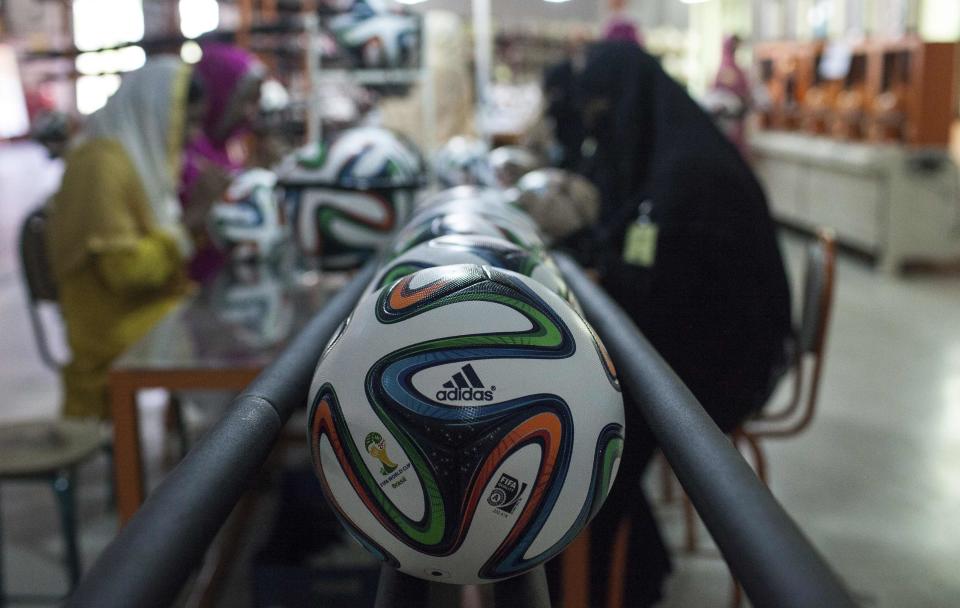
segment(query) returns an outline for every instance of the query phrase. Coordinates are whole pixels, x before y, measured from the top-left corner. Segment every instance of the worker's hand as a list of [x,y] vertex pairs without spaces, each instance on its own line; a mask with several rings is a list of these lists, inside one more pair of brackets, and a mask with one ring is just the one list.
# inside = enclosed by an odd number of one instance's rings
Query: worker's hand
[[192,233],[196,233],[204,229],[209,210],[213,203],[222,199],[231,181],[231,175],[219,166],[212,164],[207,164],[202,169],[190,192],[188,203],[185,208],[183,220],[188,230]]

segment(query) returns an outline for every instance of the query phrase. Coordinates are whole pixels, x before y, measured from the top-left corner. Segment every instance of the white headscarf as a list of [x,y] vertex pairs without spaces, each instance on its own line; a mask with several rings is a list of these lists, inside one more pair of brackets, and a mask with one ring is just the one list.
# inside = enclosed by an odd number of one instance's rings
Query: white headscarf
[[189,67],[176,57],[168,56],[150,59],[142,68],[124,75],[121,85],[105,106],[89,117],[84,134],[86,138],[109,138],[117,140],[128,154],[141,180],[158,228],[174,236],[184,257],[190,257],[192,244],[181,222],[181,209],[177,194],[177,186],[180,169],[181,136],[183,132]]

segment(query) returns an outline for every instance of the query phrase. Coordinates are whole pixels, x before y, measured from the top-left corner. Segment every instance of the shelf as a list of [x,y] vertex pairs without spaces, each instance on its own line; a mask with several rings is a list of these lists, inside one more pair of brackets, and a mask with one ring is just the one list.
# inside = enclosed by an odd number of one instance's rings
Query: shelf
[[869,39],[851,45],[846,49],[849,63],[845,74],[827,80],[819,70],[821,59],[831,51],[825,41],[799,42],[769,42],[756,45],[754,52],[755,61],[772,102],[770,107],[760,111],[760,127],[801,131],[842,140],[943,147],[947,145],[954,111],[952,90],[957,84],[958,45],[953,43],[928,43],[912,36],[894,40]]

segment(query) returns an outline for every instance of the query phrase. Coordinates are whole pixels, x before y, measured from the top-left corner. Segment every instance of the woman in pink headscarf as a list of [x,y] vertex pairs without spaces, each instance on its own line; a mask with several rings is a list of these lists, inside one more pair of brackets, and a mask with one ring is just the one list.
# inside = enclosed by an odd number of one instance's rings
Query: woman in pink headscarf
[[739,36],[731,35],[724,38],[721,62],[717,75],[704,103],[709,113],[714,117],[721,129],[740,151],[744,158],[748,158],[748,149],[745,137],[745,122],[752,102],[749,82],[746,73],[736,64],[736,52],[740,43]]
[[644,38],[641,31],[635,22],[628,14],[626,8],[627,0],[609,0],[609,5],[610,17],[604,29],[603,39],[611,41],[616,41],[632,43],[642,47],[644,46]]
[[[239,137],[247,131],[255,117],[259,106],[260,88],[265,72],[262,64],[251,54],[235,46],[212,43],[204,46],[202,59],[196,64],[195,71],[204,89],[208,104],[200,132],[195,135],[186,148],[180,188],[180,197],[184,208],[210,205],[222,196],[232,176],[243,168],[246,160],[242,149],[237,145]],[[197,250],[189,266],[190,278],[199,281],[206,281],[213,277],[222,266],[226,257],[213,246],[206,234],[194,235]]]

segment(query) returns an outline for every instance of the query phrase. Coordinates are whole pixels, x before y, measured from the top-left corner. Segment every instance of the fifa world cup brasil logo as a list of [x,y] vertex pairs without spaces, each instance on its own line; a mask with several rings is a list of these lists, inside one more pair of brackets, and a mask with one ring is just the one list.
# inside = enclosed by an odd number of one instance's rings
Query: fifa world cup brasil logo
[[384,440],[380,434],[375,432],[370,432],[365,439],[365,447],[369,454],[379,461],[382,465],[380,471],[381,475],[387,475],[394,471],[399,466],[391,461],[387,453]]

